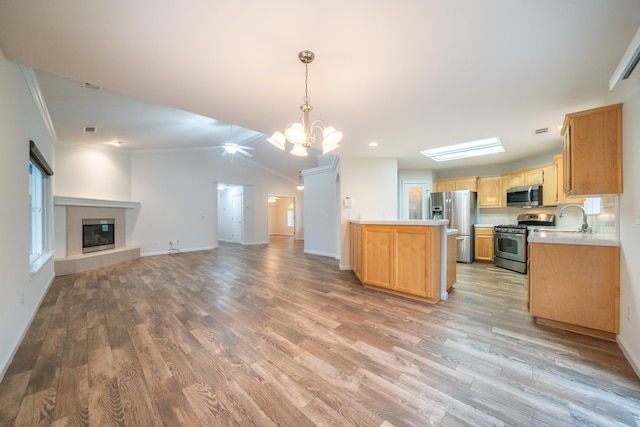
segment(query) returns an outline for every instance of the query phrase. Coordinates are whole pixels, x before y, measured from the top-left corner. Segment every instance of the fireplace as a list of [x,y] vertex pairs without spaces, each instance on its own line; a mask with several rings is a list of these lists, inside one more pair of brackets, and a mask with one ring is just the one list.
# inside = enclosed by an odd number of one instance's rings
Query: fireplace
[[115,248],[115,219],[82,219],[82,253],[86,253],[111,249]]

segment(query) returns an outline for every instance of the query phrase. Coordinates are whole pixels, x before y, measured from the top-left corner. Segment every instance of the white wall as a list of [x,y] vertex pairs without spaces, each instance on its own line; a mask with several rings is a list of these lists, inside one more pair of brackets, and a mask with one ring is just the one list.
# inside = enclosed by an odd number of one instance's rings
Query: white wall
[[58,142],[55,147],[57,167],[54,194],[58,196],[70,196],[83,198],[124,201],[131,201],[131,152],[117,148],[101,147],[91,147],[79,144],[70,144]]
[[[0,380],[4,374],[43,297],[54,278],[53,257],[30,277],[29,253],[30,214],[28,194],[29,182],[28,166],[29,156],[29,140],[33,140],[56,173],[58,172],[53,158],[53,144],[37,107],[31,95],[25,78],[19,66],[6,60],[0,50],[0,234],[3,240],[0,250]],[[47,204],[52,208],[50,199]]]
[[302,172],[304,177],[304,193],[305,197],[304,212],[305,222],[307,226],[305,231],[304,252],[307,253],[337,258],[340,256],[339,241],[339,195],[340,191],[338,182],[340,163],[337,157],[331,156],[332,161],[317,168],[309,169]]
[[[204,149],[121,152],[115,149],[85,147],[77,145],[65,144],[56,149],[56,157],[64,167],[61,180],[56,183],[55,195],[113,200],[135,201],[140,203],[140,209],[131,213],[133,218],[126,217],[133,224],[126,244],[141,246],[141,254],[146,255],[168,252],[170,240],[176,248],[185,251],[218,247],[218,207],[217,182],[241,184],[244,194],[244,229],[243,244],[268,243],[268,194],[297,197],[296,182],[284,179],[240,157],[233,158],[223,157],[217,151]],[[302,200],[298,197],[296,201],[297,209],[302,209]],[[88,163],[93,165],[93,169],[87,167]]]
[[640,320],[640,269],[638,265],[640,258],[640,123],[640,81],[636,78],[635,88],[624,96],[623,117],[623,169],[624,191],[620,198],[620,220],[621,260],[620,331],[618,341],[630,361],[634,366],[636,372],[640,377]]
[[346,207],[341,203],[341,225],[340,234],[341,248],[340,269],[350,269],[348,220],[353,218],[376,219],[397,219],[398,194],[397,190],[398,182],[397,159],[351,158],[342,158],[340,171],[341,191],[341,201],[350,196],[352,200],[352,207]]
[[169,240],[179,241],[179,250],[193,250],[218,246],[218,206],[217,183],[232,183],[243,186],[243,244],[268,243],[268,193],[294,197],[296,193],[295,183],[274,175],[239,156],[230,161],[228,157],[222,157],[217,150],[193,150],[139,151],[132,154],[131,168],[132,172],[132,199],[141,203],[140,213],[134,236],[134,244],[139,245],[142,253],[154,253],[165,250]]
[[134,152],[131,159],[132,169],[132,198],[140,204],[140,210],[136,227],[133,232],[133,241],[139,246],[143,255],[164,253],[170,249],[169,242],[173,242],[173,247],[182,250],[210,249],[217,246],[217,187],[208,168],[208,159],[199,151],[178,151],[174,152]]

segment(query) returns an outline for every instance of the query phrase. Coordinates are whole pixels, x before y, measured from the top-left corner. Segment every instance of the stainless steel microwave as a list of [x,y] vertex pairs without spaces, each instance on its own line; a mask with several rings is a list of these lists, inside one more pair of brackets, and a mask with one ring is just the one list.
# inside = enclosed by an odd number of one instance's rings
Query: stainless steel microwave
[[542,185],[534,185],[536,186],[520,187],[508,189],[506,194],[507,206],[512,207],[528,207],[541,206],[543,205],[542,192]]

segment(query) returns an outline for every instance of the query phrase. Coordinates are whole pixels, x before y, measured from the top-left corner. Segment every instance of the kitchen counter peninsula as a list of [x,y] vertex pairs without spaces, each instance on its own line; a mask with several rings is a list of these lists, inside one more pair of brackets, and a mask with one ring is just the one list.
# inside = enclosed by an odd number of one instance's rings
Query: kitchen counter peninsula
[[360,220],[350,220],[350,256],[352,269],[361,282],[366,287],[431,303],[435,303],[446,299],[456,280],[456,240],[457,230],[447,230],[448,220]]
[[540,324],[615,341],[620,325],[620,242],[614,234],[597,234],[555,231],[530,232],[528,253],[529,259],[529,304],[530,312]]

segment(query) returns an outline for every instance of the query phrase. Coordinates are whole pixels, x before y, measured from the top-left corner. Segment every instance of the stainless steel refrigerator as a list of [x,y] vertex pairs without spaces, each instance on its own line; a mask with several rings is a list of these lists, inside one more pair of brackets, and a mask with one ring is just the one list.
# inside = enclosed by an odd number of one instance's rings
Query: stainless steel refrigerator
[[440,192],[435,192],[430,194],[430,219],[448,219],[449,223],[448,228],[458,230],[457,241],[457,262],[470,263],[474,261],[474,225],[477,221],[477,193],[472,191],[464,190],[466,191]]

